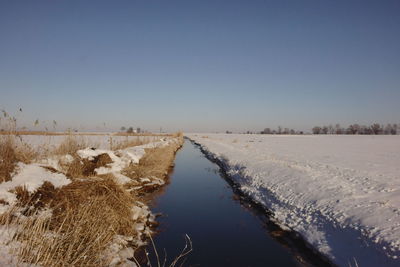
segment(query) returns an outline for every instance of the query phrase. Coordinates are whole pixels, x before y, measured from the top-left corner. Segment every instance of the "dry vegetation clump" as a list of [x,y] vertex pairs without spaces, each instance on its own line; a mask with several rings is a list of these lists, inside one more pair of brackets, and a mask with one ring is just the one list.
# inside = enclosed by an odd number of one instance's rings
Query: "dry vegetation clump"
[[38,153],[32,149],[32,147],[27,144],[23,144],[17,145],[15,140],[16,136],[12,135],[6,135],[4,136],[0,136],[0,183],[11,180],[11,175],[14,170],[16,166],[17,162],[22,162],[27,164],[31,162],[38,157]]
[[142,187],[137,190],[133,191],[137,194],[141,195],[140,194],[152,192],[160,186],[160,184],[153,183],[146,186],[146,184],[143,184],[143,178],[156,178],[164,180],[168,174],[169,169],[173,164],[174,158],[177,150],[182,146],[183,140],[184,139],[180,138],[180,142],[175,144],[175,143],[168,146],[163,147],[151,148],[145,149],[146,152],[144,156],[140,159],[139,164],[133,164],[131,165],[123,171],[123,174],[133,179],[133,181],[127,186],[130,187],[141,185]]
[[11,180],[11,173],[13,172],[17,162],[17,159],[14,147],[14,143],[12,137],[10,136],[5,136],[5,138],[1,138],[0,141],[0,183]]
[[66,176],[71,178],[72,179],[82,177],[87,177],[94,176],[96,175],[95,170],[97,168],[105,166],[108,164],[113,162],[109,155],[106,153],[98,155],[91,160],[87,159],[81,159],[79,156],[75,155],[73,160],[71,163],[65,164],[62,166],[65,171]]
[[149,132],[141,133],[137,133],[131,132],[133,133],[125,132],[118,132],[113,135],[115,136],[136,136],[153,137],[157,138],[168,137],[173,136],[175,134],[163,133],[147,133]]
[[83,149],[89,147],[89,146],[88,142],[81,138],[78,140],[77,136],[69,135],[68,135],[58,147],[54,149],[53,154],[56,155],[67,155],[67,154],[71,155],[75,155],[78,150]]
[[72,160],[59,160],[59,164],[62,169],[62,172],[68,177],[72,179],[74,178],[81,177],[95,176],[94,170],[99,167],[104,166],[112,161],[108,154],[102,154],[94,158],[95,160],[81,159],[77,153],[77,151],[86,148],[91,147],[88,141],[78,136],[72,135],[70,134],[53,150],[48,154],[55,156],[67,156],[72,158]]
[[43,208],[51,206],[52,202],[55,201],[56,197],[60,190],[60,189],[54,187],[52,183],[45,181],[35,192],[31,193],[23,186],[19,186],[14,189],[14,192],[18,201],[16,205],[23,208],[21,212],[24,216],[30,216],[37,212],[38,210],[42,210]]
[[[30,213],[25,213],[28,217],[18,222],[21,227],[14,239],[21,243],[18,254],[24,262],[46,266],[104,266],[109,263],[101,255],[110,243],[115,235],[134,236],[138,235],[132,215],[132,206],[135,199],[125,190],[111,179],[89,179],[80,181],[75,181],[59,189],[55,189],[51,184],[45,184],[35,192],[30,194],[22,188],[18,189],[17,197],[20,205],[24,205],[29,208]],[[46,210],[43,208],[50,208],[52,212],[50,216],[35,216]]]
[[[61,172],[71,179],[71,183],[60,188],[56,188],[51,182],[45,182],[33,192],[29,192],[26,187],[20,186],[13,189],[17,202],[9,211],[0,215],[0,224],[12,227],[16,231],[12,241],[20,244],[15,252],[22,262],[35,265],[52,266],[107,266],[111,259],[104,256],[104,253],[117,235],[143,241],[145,232],[154,225],[153,215],[142,211],[148,208],[138,201],[138,196],[153,191],[162,185],[153,182],[136,190],[128,190],[143,184],[143,180],[165,179],[173,162],[176,151],[183,145],[183,139],[182,134],[176,134],[180,142],[172,142],[169,146],[145,149],[145,154],[138,164],[132,164],[122,172],[132,179],[132,183],[123,186],[117,183],[112,174],[97,175],[94,170],[113,162],[106,152],[90,159],[80,158],[77,151],[89,147],[88,143],[72,135],[68,135],[62,143],[50,154],[58,160],[59,167],[43,167],[52,172]],[[0,139],[0,182],[9,181],[18,162],[29,163],[39,157],[39,153],[35,151],[28,145],[16,146],[16,135],[2,135]],[[118,149],[150,143],[155,138],[144,137],[116,144],[113,148]],[[10,205],[5,200],[0,198],[0,205]],[[129,246],[135,249],[138,243],[130,242]],[[63,161],[67,154],[70,160]]]
[[147,136],[143,136],[142,139],[139,135],[138,137],[132,140],[126,139],[128,140],[121,141],[117,143],[112,146],[112,150],[115,150],[124,149],[129,147],[138,146],[150,143],[154,141],[155,140],[154,137]]
[[16,146],[15,151],[17,158],[18,161],[27,164],[31,163],[40,157],[40,153],[29,145],[29,144],[21,142],[20,144]]

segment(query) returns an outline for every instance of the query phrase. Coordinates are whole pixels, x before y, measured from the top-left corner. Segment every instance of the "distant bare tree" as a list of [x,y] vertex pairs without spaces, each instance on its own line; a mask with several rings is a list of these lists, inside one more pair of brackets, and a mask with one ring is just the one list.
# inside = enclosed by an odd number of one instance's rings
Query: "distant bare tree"
[[262,133],[265,134],[271,134],[271,132],[270,128],[265,128]]
[[329,131],[327,126],[323,126],[321,130],[321,133],[324,134],[328,134],[328,130]]
[[322,129],[320,128],[322,127],[316,126],[315,127],[314,126],[312,130],[313,134],[320,134]]
[[334,134],[335,132],[335,130],[333,126],[331,125],[329,125],[328,128],[328,133],[330,134]]
[[372,133],[372,132],[371,128],[365,125],[361,125],[363,126],[360,126],[359,134],[366,135],[371,135]]
[[360,126],[357,124],[353,124],[349,126],[346,132],[349,134],[358,134],[360,130]]
[[344,131],[343,130],[340,125],[341,124],[336,124],[335,127],[335,133],[339,135],[342,134],[343,134]]
[[283,133],[283,134],[287,134],[285,135],[289,134],[290,131],[289,128],[284,128]]
[[371,124],[371,129],[373,133],[373,134],[377,135],[381,133],[382,130],[380,124],[376,123],[375,122],[372,126]]
[[391,133],[392,135],[396,135],[398,130],[398,125],[397,124],[393,124],[392,126]]

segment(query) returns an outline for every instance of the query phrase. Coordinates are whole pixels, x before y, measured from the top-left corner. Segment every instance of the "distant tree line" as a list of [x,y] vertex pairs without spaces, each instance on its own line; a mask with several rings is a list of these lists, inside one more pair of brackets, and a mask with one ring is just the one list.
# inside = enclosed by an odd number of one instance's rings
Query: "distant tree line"
[[342,135],[340,134],[355,135],[357,134],[362,135],[395,135],[399,133],[399,128],[397,124],[387,124],[386,126],[376,123],[368,126],[366,125],[352,124],[345,128],[341,127],[339,123],[334,126],[331,125],[327,126],[316,126],[312,128],[312,134],[335,134]]
[[261,134],[283,134],[287,135],[292,134],[290,135],[299,134],[304,134],[303,131],[297,131],[293,129],[285,128],[280,127],[282,126],[278,126],[278,127],[275,131],[275,129],[266,128],[262,131],[258,133]]
[[[348,135],[393,135],[400,134],[400,124],[381,124],[375,123],[370,125],[366,125],[352,124],[347,127],[342,127],[340,124],[324,126],[316,126],[312,128],[312,134],[325,134]],[[260,132],[246,131],[242,134],[269,134],[296,135],[309,134],[302,131],[297,131],[293,129],[287,128],[283,128],[279,125],[277,129],[266,128]],[[231,131],[226,131],[227,134],[231,134]]]

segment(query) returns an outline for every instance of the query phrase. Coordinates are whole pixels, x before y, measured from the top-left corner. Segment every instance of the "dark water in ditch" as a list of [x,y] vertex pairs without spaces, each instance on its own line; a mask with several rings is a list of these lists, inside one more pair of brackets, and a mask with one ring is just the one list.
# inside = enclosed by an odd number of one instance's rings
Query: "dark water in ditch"
[[321,262],[310,262],[298,253],[296,246],[285,240],[285,234],[280,229],[269,222],[264,212],[260,212],[251,207],[250,203],[240,198],[219,172],[219,166],[206,159],[200,149],[186,140],[183,148],[177,153],[174,169],[170,176],[170,184],[165,186],[156,198],[153,204],[152,211],[164,214],[157,219],[160,223],[158,229],[160,233],[153,238],[161,258],[164,258],[164,248],[167,253],[168,262],[180,253],[185,244],[184,234],[189,235],[193,243],[193,250],[186,259],[183,266],[287,266],[320,265]]

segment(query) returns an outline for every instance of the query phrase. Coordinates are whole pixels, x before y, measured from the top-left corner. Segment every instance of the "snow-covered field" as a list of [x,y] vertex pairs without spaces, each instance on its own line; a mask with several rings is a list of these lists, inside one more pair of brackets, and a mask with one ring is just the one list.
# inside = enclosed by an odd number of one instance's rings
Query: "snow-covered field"
[[400,136],[301,136],[210,134],[189,134],[188,137],[200,145],[212,157],[222,162],[228,174],[244,193],[273,212],[274,220],[283,227],[298,232],[312,246],[340,266],[348,266],[356,261],[359,266],[400,266]]
[[[83,134],[75,135],[71,135],[78,141],[83,142],[93,147],[104,149],[110,149],[110,145],[114,145],[123,142],[128,142],[133,141],[138,139],[143,140],[156,141],[165,136],[117,136],[112,133],[103,133],[105,134],[87,135]],[[69,135],[21,135],[22,142],[26,143],[35,149],[40,148],[52,150],[63,142]]]

